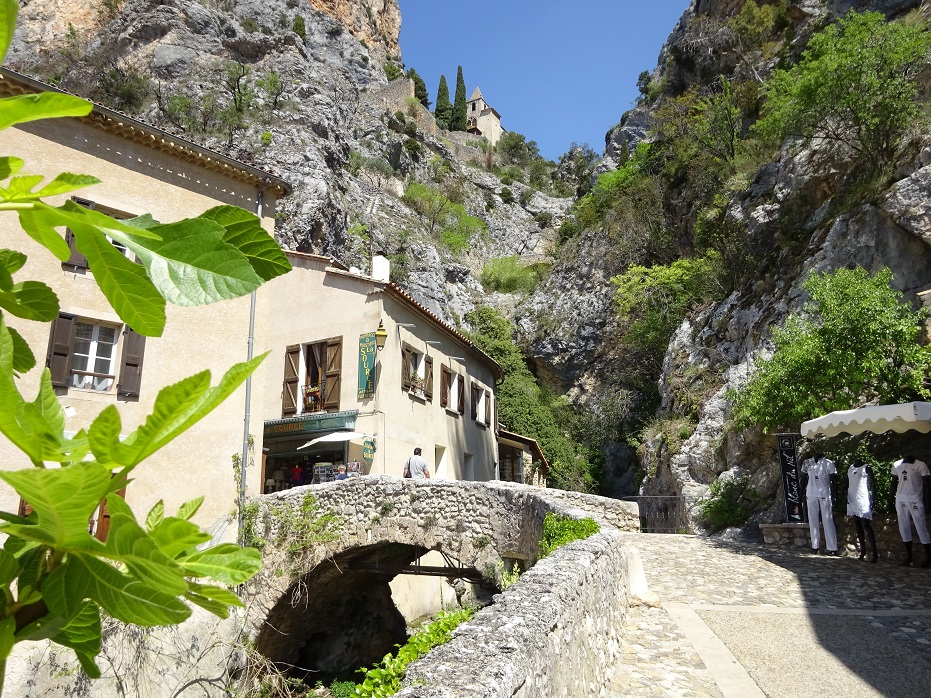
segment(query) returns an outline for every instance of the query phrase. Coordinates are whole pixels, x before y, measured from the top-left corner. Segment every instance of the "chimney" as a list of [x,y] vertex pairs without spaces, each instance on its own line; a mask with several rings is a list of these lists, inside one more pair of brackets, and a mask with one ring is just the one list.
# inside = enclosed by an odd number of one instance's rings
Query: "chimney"
[[377,255],[372,257],[372,270],[371,277],[376,280],[386,282],[390,281],[390,260],[382,255]]

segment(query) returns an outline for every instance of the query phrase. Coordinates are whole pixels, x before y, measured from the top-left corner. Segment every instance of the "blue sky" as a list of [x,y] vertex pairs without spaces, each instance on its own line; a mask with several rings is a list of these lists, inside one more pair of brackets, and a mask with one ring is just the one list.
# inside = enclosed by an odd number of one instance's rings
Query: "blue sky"
[[654,70],[660,48],[688,4],[688,0],[575,0],[399,0],[402,18],[400,44],[405,67],[413,67],[424,79],[433,103],[441,74],[445,74],[453,100],[458,66],[462,64],[468,95],[479,85],[487,102],[501,114],[503,126],[537,142],[544,157],[556,160],[573,142],[588,143],[600,154],[604,147],[604,134],[630,108],[638,93],[635,82],[641,70]]

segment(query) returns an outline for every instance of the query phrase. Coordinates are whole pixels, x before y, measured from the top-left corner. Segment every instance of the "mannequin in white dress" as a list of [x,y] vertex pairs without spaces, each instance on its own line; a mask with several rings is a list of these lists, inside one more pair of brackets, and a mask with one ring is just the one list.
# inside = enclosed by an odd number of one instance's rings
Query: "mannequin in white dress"
[[853,518],[856,529],[860,552],[859,559],[864,560],[866,555],[865,540],[865,534],[868,535],[872,552],[870,562],[876,563],[878,559],[874,530],[872,526],[873,494],[875,490],[875,478],[872,469],[858,460],[854,461],[848,469],[847,515]]

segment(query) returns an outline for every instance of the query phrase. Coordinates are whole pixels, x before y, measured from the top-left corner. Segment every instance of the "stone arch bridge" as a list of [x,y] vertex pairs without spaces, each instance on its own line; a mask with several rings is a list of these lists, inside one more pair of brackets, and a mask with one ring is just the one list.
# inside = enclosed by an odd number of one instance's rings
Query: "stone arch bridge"
[[[619,632],[628,600],[629,552],[617,545],[616,532],[639,530],[637,504],[578,493],[508,483],[402,479],[390,476],[370,476],[304,487],[260,497],[252,528],[265,542],[263,571],[245,588],[247,609],[244,629],[257,651],[281,667],[313,667],[322,677],[333,677],[376,662],[405,638],[405,621],[392,601],[389,583],[400,574],[434,575],[460,578],[493,588],[501,562],[530,568],[513,587],[476,615],[467,626],[479,634],[462,652],[480,656],[484,670],[494,666],[496,656],[502,665],[496,673],[513,674],[513,687],[496,675],[492,683],[502,689],[501,695],[538,695],[528,675],[539,674],[548,694],[564,680],[569,694],[601,670],[596,666],[573,666],[588,653],[573,652],[574,660],[557,657],[566,641],[577,647],[590,643],[605,664],[615,658],[604,650],[604,640]],[[595,519],[602,527],[600,534],[559,549],[536,565],[543,521],[547,512]],[[454,695],[500,695],[477,687],[475,669],[444,662],[442,670],[455,673],[444,681]],[[518,613],[528,644],[500,626],[513,622]],[[432,550],[443,555],[443,565],[423,566],[418,560]],[[401,695],[448,695],[424,693],[421,686]],[[502,651],[500,643],[516,645]],[[431,672],[423,660],[419,669]],[[538,636],[531,631],[542,622]],[[303,535],[313,543],[301,545]]]

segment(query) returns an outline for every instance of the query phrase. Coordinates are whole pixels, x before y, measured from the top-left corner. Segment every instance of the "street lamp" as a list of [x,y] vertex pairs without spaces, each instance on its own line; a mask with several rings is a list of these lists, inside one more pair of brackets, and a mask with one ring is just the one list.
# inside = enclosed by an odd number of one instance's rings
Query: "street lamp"
[[379,325],[375,333],[375,341],[377,350],[380,351],[384,348],[388,334],[383,324],[383,320],[380,320]]

